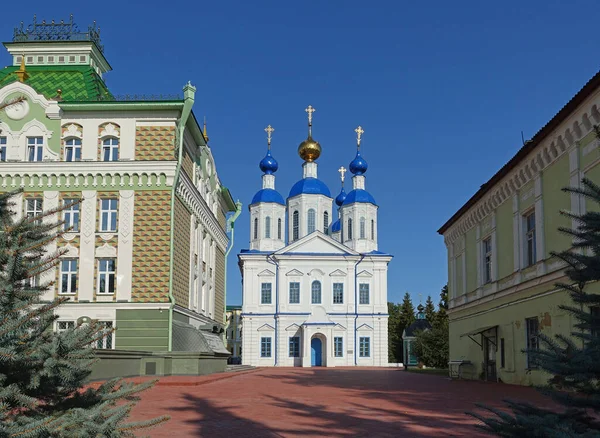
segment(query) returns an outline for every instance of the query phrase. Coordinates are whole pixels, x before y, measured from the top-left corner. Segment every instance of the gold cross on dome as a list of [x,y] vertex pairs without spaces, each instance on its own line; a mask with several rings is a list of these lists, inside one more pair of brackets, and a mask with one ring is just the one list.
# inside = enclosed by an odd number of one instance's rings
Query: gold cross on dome
[[317,110],[310,105],[304,110],[308,113],[308,117],[309,125],[313,124],[312,123],[312,114]]
[[357,144],[360,148],[361,137],[364,132],[364,131],[361,126],[358,126],[355,130],[355,131],[357,134]]
[[268,144],[270,150],[271,141],[272,137],[272,133],[273,133],[275,129],[270,125],[269,125],[264,129],[266,133],[267,131],[268,139]]
[[341,175],[341,179],[342,183],[344,182],[345,178],[345,174],[347,170],[342,166],[338,169],[338,171]]

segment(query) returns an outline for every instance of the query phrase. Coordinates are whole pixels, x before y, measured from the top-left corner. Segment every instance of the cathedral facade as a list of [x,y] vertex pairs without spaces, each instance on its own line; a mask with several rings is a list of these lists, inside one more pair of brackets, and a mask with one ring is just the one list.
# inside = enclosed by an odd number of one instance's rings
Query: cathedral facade
[[250,249],[241,251],[239,257],[243,280],[243,329],[242,344],[244,364],[256,366],[388,366],[388,351],[387,272],[392,256],[378,250],[378,206],[374,198],[365,188],[365,175],[368,166],[360,151],[362,128],[357,127],[357,154],[348,167],[352,175],[352,190],[346,193],[343,187],[346,168],[340,167],[342,189],[334,200],[327,185],[318,178],[316,161],[321,153],[321,145],[312,138],[312,116],[314,109],[310,105],[307,110],[309,122],[308,138],[299,145],[298,152],[303,161],[303,176],[291,189],[286,200],[275,188],[275,174],[279,167],[270,150],[272,127],[267,127],[268,151],[260,166],[263,184],[250,203]]

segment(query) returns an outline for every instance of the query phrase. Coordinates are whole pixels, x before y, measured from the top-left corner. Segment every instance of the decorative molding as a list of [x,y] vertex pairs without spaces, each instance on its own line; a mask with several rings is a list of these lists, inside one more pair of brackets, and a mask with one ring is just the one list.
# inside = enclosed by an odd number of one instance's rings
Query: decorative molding
[[299,330],[301,327],[298,325],[294,323],[284,329],[287,331],[291,331],[295,332]]
[[109,243],[103,243],[105,244],[97,248],[96,249],[95,253],[96,257],[103,258],[116,258],[117,256],[117,249],[114,247],[107,244]]
[[70,124],[64,126],[63,125],[62,137],[63,139],[68,138],[73,138],[73,137],[77,138],[82,139],[83,137],[82,127],[81,126],[74,123],[70,123]]
[[60,250],[65,252],[61,255],[61,257],[66,258],[77,258],[79,257],[79,253],[78,248],[73,246],[68,243],[67,244],[67,245],[61,247]]
[[102,129],[99,134],[99,138],[110,137],[114,137],[119,138],[120,136],[120,129],[119,125],[109,122],[102,127]]
[[79,234],[76,232],[68,232],[70,233],[66,233],[61,236],[64,240],[69,242],[73,240]]
[[296,269],[293,269],[291,270],[284,275],[288,276],[292,276],[299,277],[304,275],[305,274]]
[[336,270],[329,274],[329,276],[333,277],[335,276],[339,277],[343,277],[347,276],[347,273],[339,269],[336,269]]
[[324,276],[325,274],[325,272],[317,268],[313,268],[308,274],[310,276]]
[[[588,103],[586,108],[573,113],[570,118],[570,121],[577,117],[581,119],[581,123],[564,121],[559,129],[550,134],[513,169],[510,173],[497,183],[444,233],[444,240],[447,247],[472,228],[501,204],[508,200],[538,174],[566,154],[569,149],[575,145],[577,141],[590,133],[593,126],[590,120],[595,124],[600,123],[600,112],[597,104]],[[591,142],[596,145],[598,140]]]
[[357,277],[364,278],[372,278],[373,276],[373,274],[365,270],[364,270],[357,274]]
[[268,269],[266,269],[262,271],[258,274],[259,277],[264,276],[275,276],[275,273]]
[[368,330],[373,331],[373,327],[365,323],[363,324],[357,328],[357,332],[359,330]]
[[274,331],[274,327],[268,324],[264,324],[258,328],[257,327],[257,331]]

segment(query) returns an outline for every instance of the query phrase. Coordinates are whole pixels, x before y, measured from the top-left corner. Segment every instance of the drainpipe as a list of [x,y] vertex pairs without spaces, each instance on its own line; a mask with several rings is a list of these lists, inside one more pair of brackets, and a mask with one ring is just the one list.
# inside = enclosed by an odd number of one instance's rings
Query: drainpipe
[[175,303],[175,299],[173,293],[174,244],[174,224],[175,220],[174,213],[176,190],[181,170],[183,150],[183,142],[185,127],[193,106],[196,88],[189,82],[183,87],[184,97],[184,105],[179,122],[177,125],[177,146],[178,154],[175,174],[172,186],[172,192],[170,210],[170,246],[169,269],[169,283],[168,296],[170,304],[169,308],[168,335],[168,351],[172,351],[173,325],[173,310]]
[[226,313],[227,281],[227,262],[228,256],[234,244],[234,224],[237,219],[241,213],[242,203],[238,200],[236,204],[236,209],[234,214],[227,220],[227,224],[231,231],[231,236],[229,246],[225,254],[225,270],[224,275],[225,279],[224,284],[224,309],[223,320],[226,324]]
[[274,354],[274,366],[277,366],[278,362],[278,331],[279,299],[279,283],[278,279],[279,271],[279,264],[272,254],[267,255],[267,261],[275,265],[276,266],[275,281],[275,296],[276,306],[274,318],[275,318],[275,331]]
[[358,286],[357,269],[358,265],[362,262],[365,257],[365,254],[360,254],[360,259],[355,265],[354,269],[355,303],[355,309],[354,332],[354,363],[356,367],[357,365],[357,330],[358,308]]

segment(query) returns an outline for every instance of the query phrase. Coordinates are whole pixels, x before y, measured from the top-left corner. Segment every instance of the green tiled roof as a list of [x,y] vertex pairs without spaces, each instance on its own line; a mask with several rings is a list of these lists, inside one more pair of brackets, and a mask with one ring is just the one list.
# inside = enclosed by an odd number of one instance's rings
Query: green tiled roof
[[[54,98],[57,94],[57,89],[62,89],[62,101],[96,101],[108,97],[112,97],[104,82],[92,67],[83,65],[81,66],[69,66],[61,65],[59,66],[27,66],[26,69],[30,76],[25,83],[47,98]],[[16,66],[10,66],[0,70],[0,88],[18,80],[17,75],[13,73],[20,68]]]

